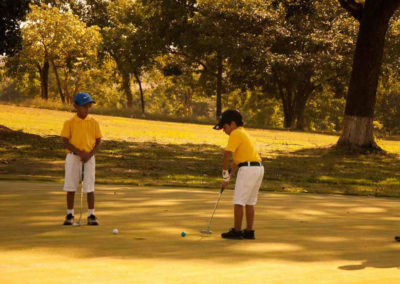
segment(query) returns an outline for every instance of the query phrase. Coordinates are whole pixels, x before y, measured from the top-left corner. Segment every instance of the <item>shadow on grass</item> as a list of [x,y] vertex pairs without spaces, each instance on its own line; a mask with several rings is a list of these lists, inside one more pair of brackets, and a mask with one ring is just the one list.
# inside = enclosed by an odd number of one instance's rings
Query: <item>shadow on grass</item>
[[[213,235],[202,236],[198,231],[205,228],[218,193],[217,191],[178,188],[148,187],[136,187],[105,185],[99,187],[96,193],[97,211],[101,226],[96,227],[80,226],[82,227],[62,226],[65,204],[65,194],[61,192],[60,185],[52,183],[32,183],[0,181],[0,187],[2,188],[0,214],[2,223],[7,229],[7,234],[0,235],[0,248],[3,253],[25,251],[29,255],[35,253],[36,249],[41,253],[59,254],[81,258],[103,258],[111,257],[132,259],[187,260],[200,260],[221,264],[256,262],[275,262],[279,260],[287,262],[312,263],[341,262],[337,269],[345,270],[360,269],[367,267],[384,268],[400,267],[400,244],[394,243],[393,236],[397,233],[395,228],[400,220],[398,213],[398,202],[393,199],[330,195],[261,193],[257,207],[256,230],[256,240],[224,240],[219,237],[220,233],[229,228],[232,221],[232,191],[225,192],[212,224]],[[115,236],[111,233],[113,228],[119,228],[120,234]],[[187,231],[187,238],[180,237],[180,231]]]
[[[266,156],[275,158],[264,158],[265,174],[262,190],[272,191],[330,193],[382,196],[399,196],[400,160],[397,156],[391,154],[345,155],[330,148],[314,148],[288,152],[261,153]],[[171,186],[218,187],[220,182],[219,176],[221,165],[223,149],[218,146],[203,144],[161,144],[149,142],[110,141],[106,139],[96,157],[96,180],[98,184],[160,185]],[[44,137],[17,131],[5,130],[0,131],[0,179],[56,181],[63,181],[65,151],[58,136],[50,136]]]
[[[217,178],[221,168],[222,149],[216,146],[196,144],[184,144],[180,145],[166,144],[160,144],[149,142],[142,142],[111,141],[107,140],[102,143],[101,149],[96,155],[96,182],[100,184],[105,183],[140,185],[215,186],[221,181]],[[2,131],[0,135],[0,175],[5,179],[55,180],[59,181],[63,179],[64,173],[64,161],[66,152],[63,148],[60,137],[56,136],[42,137],[38,135],[29,134],[17,131]]]
[[399,196],[400,160],[395,154],[346,155],[339,153],[333,148],[314,148],[312,149],[304,149],[288,153],[280,153],[273,159],[266,160],[264,164],[266,168],[265,179],[273,184],[277,184],[282,189],[276,188],[276,190],[289,191],[291,187],[293,192],[337,193],[345,194],[384,196]]

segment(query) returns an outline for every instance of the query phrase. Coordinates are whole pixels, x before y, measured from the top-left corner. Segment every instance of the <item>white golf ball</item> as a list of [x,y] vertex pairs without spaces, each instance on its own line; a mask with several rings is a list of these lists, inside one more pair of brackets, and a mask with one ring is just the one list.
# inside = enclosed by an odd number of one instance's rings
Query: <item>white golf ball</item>
[[119,232],[117,228],[116,228],[115,229],[114,228],[112,232],[114,233],[112,234],[118,234]]

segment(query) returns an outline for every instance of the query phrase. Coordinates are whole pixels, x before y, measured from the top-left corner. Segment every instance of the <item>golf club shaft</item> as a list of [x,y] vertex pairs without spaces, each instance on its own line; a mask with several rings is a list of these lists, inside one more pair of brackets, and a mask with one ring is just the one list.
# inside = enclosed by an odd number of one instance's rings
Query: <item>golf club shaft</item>
[[82,215],[83,199],[83,188],[84,172],[84,164],[82,161],[82,171],[80,187],[80,212],[79,223],[80,225]]
[[215,212],[221,197],[224,190],[224,186],[223,188],[222,186],[219,194],[219,196],[216,203],[213,211],[208,224],[208,231],[210,231],[210,226]]

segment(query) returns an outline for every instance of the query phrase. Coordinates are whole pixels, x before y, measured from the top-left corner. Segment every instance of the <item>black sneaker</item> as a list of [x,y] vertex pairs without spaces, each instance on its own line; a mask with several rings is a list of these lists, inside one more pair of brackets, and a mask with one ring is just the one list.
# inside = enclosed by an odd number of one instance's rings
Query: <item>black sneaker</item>
[[223,233],[221,235],[222,238],[231,239],[243,239],[242,231],[235,231],[235,230],[233,227],[229,232]]
[[98,225],[97,219],[95,215],[91,214],[93,215],[91,215],[87,217],[87,224],[90,225]]
[[74,216],[70,213],[71,214],[67,214],[64,221],[64,225],[72,225],[74,221]]
[[255,237],[254,230],[244,230],[242,236],[243,234],[243,238],[246,239],[255,239]]

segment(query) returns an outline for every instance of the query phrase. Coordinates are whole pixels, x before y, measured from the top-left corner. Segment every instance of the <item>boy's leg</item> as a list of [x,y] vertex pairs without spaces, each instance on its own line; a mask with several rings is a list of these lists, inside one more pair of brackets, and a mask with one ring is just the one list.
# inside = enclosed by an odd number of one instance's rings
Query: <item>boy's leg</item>
[[234,207],[234,227],[235,231],[241,231],[243,217],[244,211],[244,206],[237,204],[235,204]]
[[85,193],[87,193],[88,216],[87,221],[89,226],[90,225],[98,225],[97,219],[95,215],[94,216],[95,200],[94,194],[95,180],[95,158],[94,156],[85,163],[85,175],[83,184],[84,192]]
[[64,221],[64,225],[72,225],[74,220],[74,211],[73,213],[75,192],[79,185],[80,179],[80,175],[79,170],[80,160],[78,156],[69,153],[66,157],[65,166],[65,172],[64,189],[67,193],[66,197],[67,207],[67,215]]
[[243,239],[241,228],[243,216],[244,206],[238,204],[234,204],[234,227],[229,231],[225,233],[222,233],[221,236],[222,238],[231,239]]
[[75,192],[67,192],[67,209],[70,210],[74,209],[74,200]]
[[246,230],[253,230],[254,221],[255,209],[254,205],[246,205],[246,219],[247,225]]
[[72,225],[74,221],[74,215],[73,211],[74,205],[74,198],[75,192],[67,192],[67,214],[64,221],[64,225]]
[[87,200],[88,208],[89,210],[94,209],[95,202],[94,193],[95,192],[91,192],[87,194]]
[[230,231],[221,234],[222,238],[233,239],[243,239],[241,230],[243,217],[244,213],[244,204],[243,197],[244,193],[243,180],[241,173],[242,173],[241,169],[239,169],[237,175],[235,186],[235,189],[233,202],[234,206],[234,226]]

